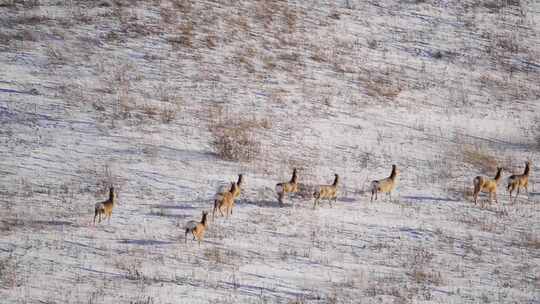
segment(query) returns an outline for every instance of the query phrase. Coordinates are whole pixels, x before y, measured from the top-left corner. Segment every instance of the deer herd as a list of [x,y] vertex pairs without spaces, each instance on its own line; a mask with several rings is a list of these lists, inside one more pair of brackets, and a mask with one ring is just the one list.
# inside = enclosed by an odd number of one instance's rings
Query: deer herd
[[[212,219],[214,219],[217,211],[223,216],[229,217],[232,213],[236,199],[240,196],[242,189],[244,178],[241,173],[236,182],[231,182],[229,190],[217,193],[214,200],[214,205],[212,215]],[[490,203],[494,199],[497,204],[497,186],[501,180],[503,168],[498,167],[496,175],[493,179],[482,176],[476,176],[473,180],[473,185],[474,189],[473,196],[475,205],[477,204],[479,192],[484,192],[488,194]],[[390,176],[386,178],[372,181],[370,190],[371,194],[371,202],[378,199],[378,193],[386,193],[391,201],[391,193],[396,185],[396,179],[399,172],[396,165],[392,165],[392,170]],[[323,198],[327,200],[332,208],[332,201],[336,202],[338,194],[339,175],[335,173],[333,183],[329,185],[321,185],[316,187],[312,195],[314,200],[313,208],[315,209]],[[515,203],[522,187],[529,194],[528,187],[531,162],[527,161],[525,164],[525,168],[522,174],[511,175],[508,179],[508,183],[506,188],[512,201],[512,194],[515,190],[514,203]],[[286,195],[298,193],[300,189],[298,181],[298,170],[294,168],[290,181],[276,184],[275,188],[278,202],[282,207]],[[95,205],[94,226],[97,218],[99,224],[102,220],[102,216],[110,222],[113,208],[116,202],[116,194],[113,187],[109,188],[109,198],[105,201],[97,203]],[[193,236],[193,240],[197,240],[200,245],[208,225],[208,211],[203,211],[200,222],[192,220],[185,225],[185,243],[190,232]]]

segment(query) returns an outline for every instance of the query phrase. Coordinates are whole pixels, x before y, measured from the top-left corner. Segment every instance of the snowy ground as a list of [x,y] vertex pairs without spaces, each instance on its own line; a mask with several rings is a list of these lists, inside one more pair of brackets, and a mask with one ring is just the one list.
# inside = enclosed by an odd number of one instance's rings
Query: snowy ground
[[[23,303],[540,303],[540,190],[538,173],[540,138],[540,3],[536,1],[264,1],[6,1],[0,4],[0,303]],[[502,164],[504,177],[522,172],[526,159],[533,162],[528,196],[522,193],[515,204],[509,201],[503,180],[498,191],[499,204],[476,206],[471,201],[472,178],[479,174],[493,176]],[[203,243],[184,242],[183,225],[190,220],[199,220],[203,210],[211,210],[215,192],[241,174],[246,176],[245,186],[231,218],[212,220]],[[334,173],[341,174],[340,197],[332,209],[325,202],[315,211],[311,199],[299,194],[280,208],[273,189],[276,183],[288,180],[293,167],[299,168],[299,181],[309,190],[312,185],[332,183]],[[388,176],[393,163],[402,171],[392,198],[369,203],[368,181]],[[94,202],[105,200],[110,183],[118,189],[119,200],[110,223],[92,224]],[[228,160],[217,140],[235,143],[236,159]]]

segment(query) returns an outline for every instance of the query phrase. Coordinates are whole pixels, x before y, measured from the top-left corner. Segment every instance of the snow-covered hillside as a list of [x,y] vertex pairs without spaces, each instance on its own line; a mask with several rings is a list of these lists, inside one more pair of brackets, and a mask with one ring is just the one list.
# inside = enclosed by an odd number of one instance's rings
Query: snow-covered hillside
[[[0,0],[0,303],[540,303],[540,157],[540,2],[533,0],[259,1]],[[246,181],[231,217],[211,220],[202,244],[184,240],[184,224],[212,210],[215,193],[236,179],[243,172]],[[484,194],[479,205],[472,203],[472,179],[478,175],[494,176],[498,165],[504,168],[496,203],[488,204]],[[390,200],[383,195],[370,204],[369,181],[387,177],[393,163],[399,168],[398,184]],[[341,176],[338,201],[331,207],[325,201],[314,210],[311,193],[316,185],[332,183],[335,172]],[[92,225],[95,203],[106,199],[109,185],[115,185],[119,197],[110,222]],[[528,196],[522,191],[514,204],[505,188],[509,175],[522,173],[527,160],[532,162]],[[293,168],[298,168],[301,192],[279,206],[274,188],[276,183],[289,180]]]

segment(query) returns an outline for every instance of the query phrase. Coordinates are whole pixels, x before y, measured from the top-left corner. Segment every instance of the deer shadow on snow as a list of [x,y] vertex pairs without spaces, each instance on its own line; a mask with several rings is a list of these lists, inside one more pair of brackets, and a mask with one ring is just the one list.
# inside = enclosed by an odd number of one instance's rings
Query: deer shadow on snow
[[118,241],[118,242],[122,244],[130,244],[143,246],[156,245],[166,245],[173,244],[173,242],[171,241],[152,240],[150,239],[122,239]]
[[401,196],[402,199],[405,199],[412,203],[419,202],[419,203],[436,202],[458,202],[459,200],[454,198],[448,197],[444,197],[424,196]]

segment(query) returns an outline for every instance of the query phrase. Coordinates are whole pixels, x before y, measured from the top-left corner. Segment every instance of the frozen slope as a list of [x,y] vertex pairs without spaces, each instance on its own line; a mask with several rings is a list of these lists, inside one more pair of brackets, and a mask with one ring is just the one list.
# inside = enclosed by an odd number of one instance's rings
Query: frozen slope
[[[0,7],[0,252],[0,299],[14,303],[540,303],[540,196],[538,188],[540,88],[539,3],[523,1],[195,1],[9,1]],[[493,176],[497,165],[505,166],[504,177],[523,171],[525,159],[533,162],[528,196],[522,193],[515,204],[509,201],[504,179],[498,190],[499,204],[474,205],[471,200],[472,179],[477,175]],[[184,239],[183,226],[190,220],[199,220],[203,210],[211,211],[215,192],[235,179],[242,172],[247,182],[230,218],[212,220],[202,245]],[[398,185],[391,198],[369,203],[369,181],[388,176],[392,163],[399,167]],[[310,193],[314,185],[331,183],[335,172],[341,175],[340,197],[332,209],[325,201],[314,211]],[[110,223],[92,224],[94,204],[106,198],[109,184],[117,187],[119,200]],[[280,208],[274,190],[275,184],[289,179],[293,166],[298,168],[303,191]],[[235,159],[229,160],[224,153],[233,149]]]

